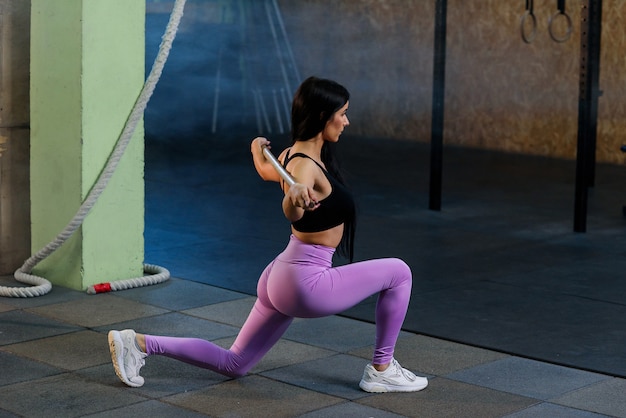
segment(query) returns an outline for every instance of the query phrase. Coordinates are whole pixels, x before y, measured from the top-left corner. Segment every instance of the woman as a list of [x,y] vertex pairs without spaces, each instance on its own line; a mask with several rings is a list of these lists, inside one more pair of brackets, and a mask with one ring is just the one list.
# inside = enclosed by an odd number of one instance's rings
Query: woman
[[279,182],[284,192],[282,206],[285,217],[291,222],[292,234],[285,250],[265,268],[258,282],[256,303],[231,348],[227,350],[202,339],[178,338],[138,334],[131,330],[109,331],[109,343],[116,374],[127,385],[137,387],[145,383],[139,372],[147,355],[161,355],[170,357],[232,377],[244,376],[265,355],[284,333],[294,318],[315,318],[339,313],[374,294],[379,293],[376,311],[376,339],[372,362],[366,365],[359,387],[368,392],[409,392],[424,389],[429,381],[403,368],[393,357],[394,349],[408,306],[412,283],[411,271],[404,261],[394,258],[370,260],[332,268],[332,258],[336,249],[352,261],[355,218],[354,201],[345,186],[331,150],[348,123],[349,93],[344,87],[330,80],[310,77],[301,84],[294,97],[292,108],[292,145],[280,154],[279,160],[297,182],[290,187],[284,183],[270,162],[265,159],[262,148],[270,144],[266,138],[258,137],[252,141],[251,150],[256,171],[264,180]]

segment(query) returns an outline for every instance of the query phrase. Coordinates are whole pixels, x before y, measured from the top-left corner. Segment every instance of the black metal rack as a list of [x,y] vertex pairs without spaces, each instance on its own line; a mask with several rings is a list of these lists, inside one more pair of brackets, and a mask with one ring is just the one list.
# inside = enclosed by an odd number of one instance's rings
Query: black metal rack
[[[626,153],[626,145],[622,145],[620,149],[621,149],[621,151]],[[623,208],[623,214],[626,218],[626,205],[624,205]]]

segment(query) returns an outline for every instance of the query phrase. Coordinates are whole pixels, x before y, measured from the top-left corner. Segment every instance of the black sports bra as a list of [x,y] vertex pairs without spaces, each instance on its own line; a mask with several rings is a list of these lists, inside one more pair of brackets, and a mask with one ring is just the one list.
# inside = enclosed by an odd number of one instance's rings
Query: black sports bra
[[320,201],[320,205],[315,210],[309,211],[305,211],[303,217],[291,224],[295,230],[301,232],[321,232],[333,228],[355,218],[355,204],[353,199],[346,187],[333,177],[315,160],[303,153],[297,153],[290,157],[288,151],[283,166],[286,167],[290,160],[296,157],[301,157],[310,159],[320,168],[330,183],[331,187],[331,193],[325,198]]

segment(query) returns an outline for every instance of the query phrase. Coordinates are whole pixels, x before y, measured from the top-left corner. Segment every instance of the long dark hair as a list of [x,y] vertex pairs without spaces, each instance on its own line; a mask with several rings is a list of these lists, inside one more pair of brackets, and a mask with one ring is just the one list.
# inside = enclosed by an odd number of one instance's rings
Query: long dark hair
[[[300,85],[294,96],[291,114],[291,128],[292,144],[298,141],[307,141],[323,131],[329,119],[349,101],[350,95],[345,87],[334,81],[311,76]],[[347,187],[345,179],[336,156],[335,144],[325,141],[321,150],[321,159],[328,172],[343,185]],[[344,233],[338,249],[339,254],[353,261],[354,247],[354,236],[356,224],[356,214],[344,222]]]

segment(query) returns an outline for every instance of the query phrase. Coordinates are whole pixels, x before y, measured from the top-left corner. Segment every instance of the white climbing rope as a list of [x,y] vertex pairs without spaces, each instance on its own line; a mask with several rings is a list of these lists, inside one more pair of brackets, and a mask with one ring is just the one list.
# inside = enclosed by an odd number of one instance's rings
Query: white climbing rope
[[[27,260],[14,274],[15,279],[20,282],[31,285],[30,287],[10,287],[0,286],[0,296],[7,297],[32,297],[44,295],[50,291],[52,287],[50,281],[31,273],[34,267],[64,244],[81,225],[106,187],[129,143],[137,126],[143,115],[148,102],[160,77],[179,26],[183,13],[186,0],[176,0],[160,45],[158,53],[145,83],[127,120],[123,130],[106,164],[97,181],[72,219],[61,233],[52,241]],[[106,291],[119,290],[160,283],[169,279],[170,274],[167,269],[154,265],[144,264],[144,272],[151,275],[136,278],[111,282],[89,287],[88,293],[92,294]]]

